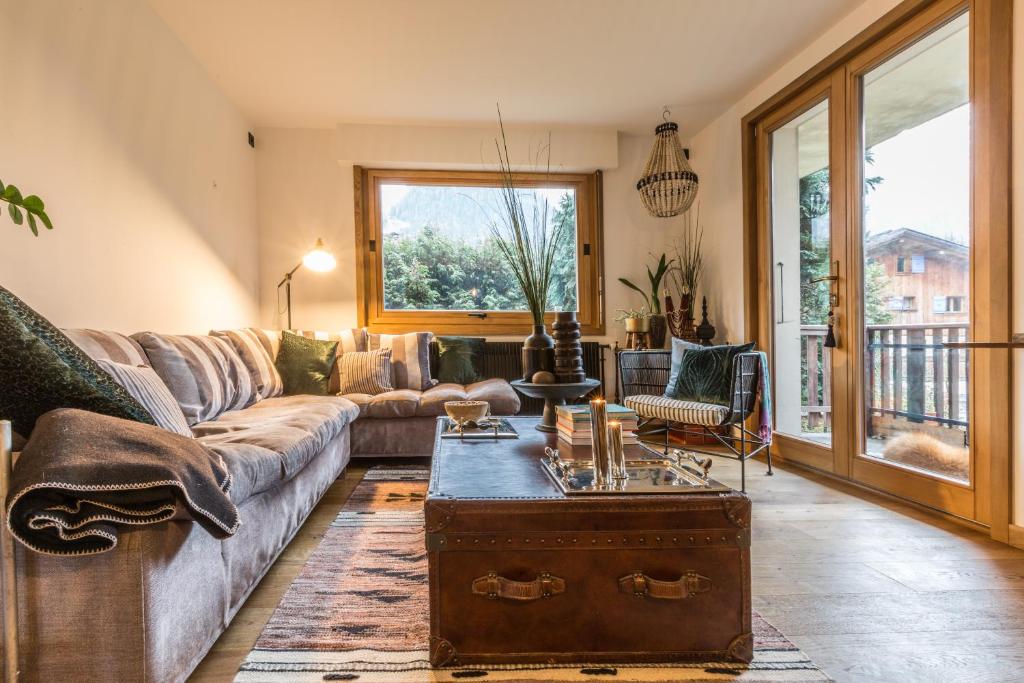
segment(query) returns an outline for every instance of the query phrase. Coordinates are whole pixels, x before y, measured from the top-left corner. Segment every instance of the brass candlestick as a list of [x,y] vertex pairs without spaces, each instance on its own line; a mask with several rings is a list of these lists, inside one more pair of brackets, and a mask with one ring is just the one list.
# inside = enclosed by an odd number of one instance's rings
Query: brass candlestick
[[594,474],[594,487],[605,487],[611,482],[610,457],[608,445],[608,430],[607,407],[606,401],[602,398],[590,400],[590,407],[592,438],[592,458]]
[[628,479],[624,449],[622,424],[616,420],[609,423],[609,432],[608,436],[610,445],[611,474],[616,483],[623,482]]

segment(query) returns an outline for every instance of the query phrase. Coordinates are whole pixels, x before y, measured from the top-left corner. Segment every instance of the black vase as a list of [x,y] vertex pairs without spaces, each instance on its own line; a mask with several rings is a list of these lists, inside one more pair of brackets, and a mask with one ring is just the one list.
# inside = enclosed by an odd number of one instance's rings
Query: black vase
[[667,320],[665,315],[657,314],[650,315],[650,349],[663,349],[665,345],[667,329]]
[[545,324],[533,324],[533,333],[524,340],[522,351],[523,380],[530,383],[535,372],[544,371],[553,372],[554,364],[554,340],[546,331]]

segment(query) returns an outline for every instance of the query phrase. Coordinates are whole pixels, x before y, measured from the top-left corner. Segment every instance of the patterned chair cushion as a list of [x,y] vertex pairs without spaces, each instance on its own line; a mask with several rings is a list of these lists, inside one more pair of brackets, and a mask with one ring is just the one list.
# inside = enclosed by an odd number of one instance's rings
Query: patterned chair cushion
[[640,395],[627,397],[624,402],[627,407],[635,410],[641,418],[656,418],[676,422],[707,426],[717,426],[722,424],[727,418],[730,412],[728,407],[722,405],[673,399],[662,396]]

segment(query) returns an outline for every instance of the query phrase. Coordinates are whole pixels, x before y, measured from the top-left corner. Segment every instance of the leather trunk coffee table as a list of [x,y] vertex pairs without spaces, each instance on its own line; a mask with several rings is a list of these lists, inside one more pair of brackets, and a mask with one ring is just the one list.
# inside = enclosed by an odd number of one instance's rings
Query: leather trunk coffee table
[[[540,465],[545,446],[558,447],[563,458],[590,459],[590,446],[574,448],[535,428],[537,418],[511,418],[519,439],[442,439],[438,428],[425,511],[430,601],[430,658],[434,667],[474,663],[584,663],[752,660],[750,577],[750,499],[738,492],[632,495],[565,496]],[[643,454],[641,446],[627,446],[627,459]]]

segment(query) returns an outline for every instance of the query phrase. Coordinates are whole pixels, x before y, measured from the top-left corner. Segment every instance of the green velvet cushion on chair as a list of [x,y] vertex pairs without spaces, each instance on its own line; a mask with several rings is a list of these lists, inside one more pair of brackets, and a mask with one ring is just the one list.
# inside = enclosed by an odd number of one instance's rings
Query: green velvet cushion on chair
[[314,395],[327,395],[330,375],[335,361],[339,342],[311,339],[284,331],[275,365],[283,381],[285,395],[309,394]]
[[736,355],[753,350],[754,342],[742,345],[726,345],[688,349],[682,354],[677,378],[672,397],[681,400],[724,405],[729,405],[731,401],[733,360]]
[[0,287],[0,419],[10,419],[15,431],[27,437],[33,429],[37,419],[47,412],[59,408],[74,408],[155,425],[155,420],[142,405],[62,332],[6,289]]
[[441,383],[469,384],[481,380],[480,366],[485,347],[485,338],[445,336],[437,338],[439,356],[438,379]]

